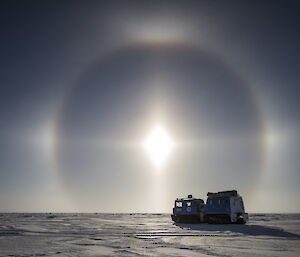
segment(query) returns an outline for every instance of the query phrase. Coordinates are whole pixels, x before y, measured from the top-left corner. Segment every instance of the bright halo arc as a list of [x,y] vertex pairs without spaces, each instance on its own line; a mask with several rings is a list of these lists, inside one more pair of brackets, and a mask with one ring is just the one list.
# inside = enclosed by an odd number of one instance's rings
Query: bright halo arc
[[158,125],[149,133],[149,134],[146,138],[143,144],[143,146],[150,158],[156,168],[161,168],[166,161],[172,151],[174,147],[174,143],[173,141],[166,130],[162,127]]

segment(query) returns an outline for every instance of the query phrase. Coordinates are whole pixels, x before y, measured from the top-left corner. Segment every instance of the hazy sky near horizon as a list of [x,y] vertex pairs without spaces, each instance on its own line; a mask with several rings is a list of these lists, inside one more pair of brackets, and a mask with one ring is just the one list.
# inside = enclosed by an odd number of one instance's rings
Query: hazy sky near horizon
[[[191,194],[205,199],[208,191],[236,189],[244,196],[246,209],[250,212],[299,212],[300,153],[299,76],[300,59],[299,8],[297,1],[67,1],[1,1],[0,6],[1,33],[0,50],[0,211],[119,212],[172,212],[173,199]],[[175,144],[164,166],[157,170],[143,149],[142,143],[156,125],[163,127]]]

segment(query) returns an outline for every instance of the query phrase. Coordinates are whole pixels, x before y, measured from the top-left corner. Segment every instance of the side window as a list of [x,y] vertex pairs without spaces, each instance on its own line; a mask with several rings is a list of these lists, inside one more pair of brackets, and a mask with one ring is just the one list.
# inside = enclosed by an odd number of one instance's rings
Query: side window
[[182,202],[176,202],[176,207],[177,207],[181,208],[182,206]]
[[225,205],[225,200],[223,199],[221,199],[220,202],[221,207],[224,207]]
[[197,209],[198,211],[202,209],[203,207],[202,203],[200,202],[196,202]]
[[217,204],[217,200],[215,199],[210,199],[208,203],[211,208],[215,208]]
[[187,207],[191,207],[192,206],[192,202],[187,202]]
[[212,199],[212,208],[215,208],[217,204],[217,200],[216,199]]

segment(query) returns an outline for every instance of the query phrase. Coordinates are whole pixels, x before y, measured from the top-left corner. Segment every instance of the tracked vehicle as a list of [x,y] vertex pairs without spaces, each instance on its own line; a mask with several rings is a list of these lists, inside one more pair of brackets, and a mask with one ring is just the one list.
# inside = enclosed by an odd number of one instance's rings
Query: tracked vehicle
[[248,221],[248,215],[245,211],[242,197],[238,194],[236,190],[232,190],[230,191],[223,191],[215,193],[207,192],[207,200],[205,205],[203,200],[199,198],[193,198],[192,194],[185,198],[177,198],[175,201],[175,205],[173,209],[172,220],[177,223],[208,223],[217,224],[236,223],[243,224]]
[[187,198],[177,198],[175,201],[175,205],[173,209],[173,213],[171,216],[173,221],[177,223],[199,223],[204,222],[204,213],[205,205],[203,200],[199,198],[193,198],[193,196],[189,194]]
[[208,223],[236,223],[243,224],[248,221],[248,213],[245,212],[243,201],[242,197],[238,194],[236,190],[232,190],[230,191],[223,191],[215,193],[210,193],[212,192],[207,193],[207,199],[205,209],[205,216]]

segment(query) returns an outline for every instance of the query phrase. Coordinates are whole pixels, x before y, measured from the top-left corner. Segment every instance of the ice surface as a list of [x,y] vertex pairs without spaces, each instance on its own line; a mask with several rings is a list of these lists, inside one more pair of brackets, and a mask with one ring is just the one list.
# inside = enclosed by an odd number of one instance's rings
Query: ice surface
[[128,256],[270,256],[300,256],[300,214],[250,214],[250,222],[245,225],[176,224],[172,222],[169,214],[44,214],[0,214],[0,256]]

